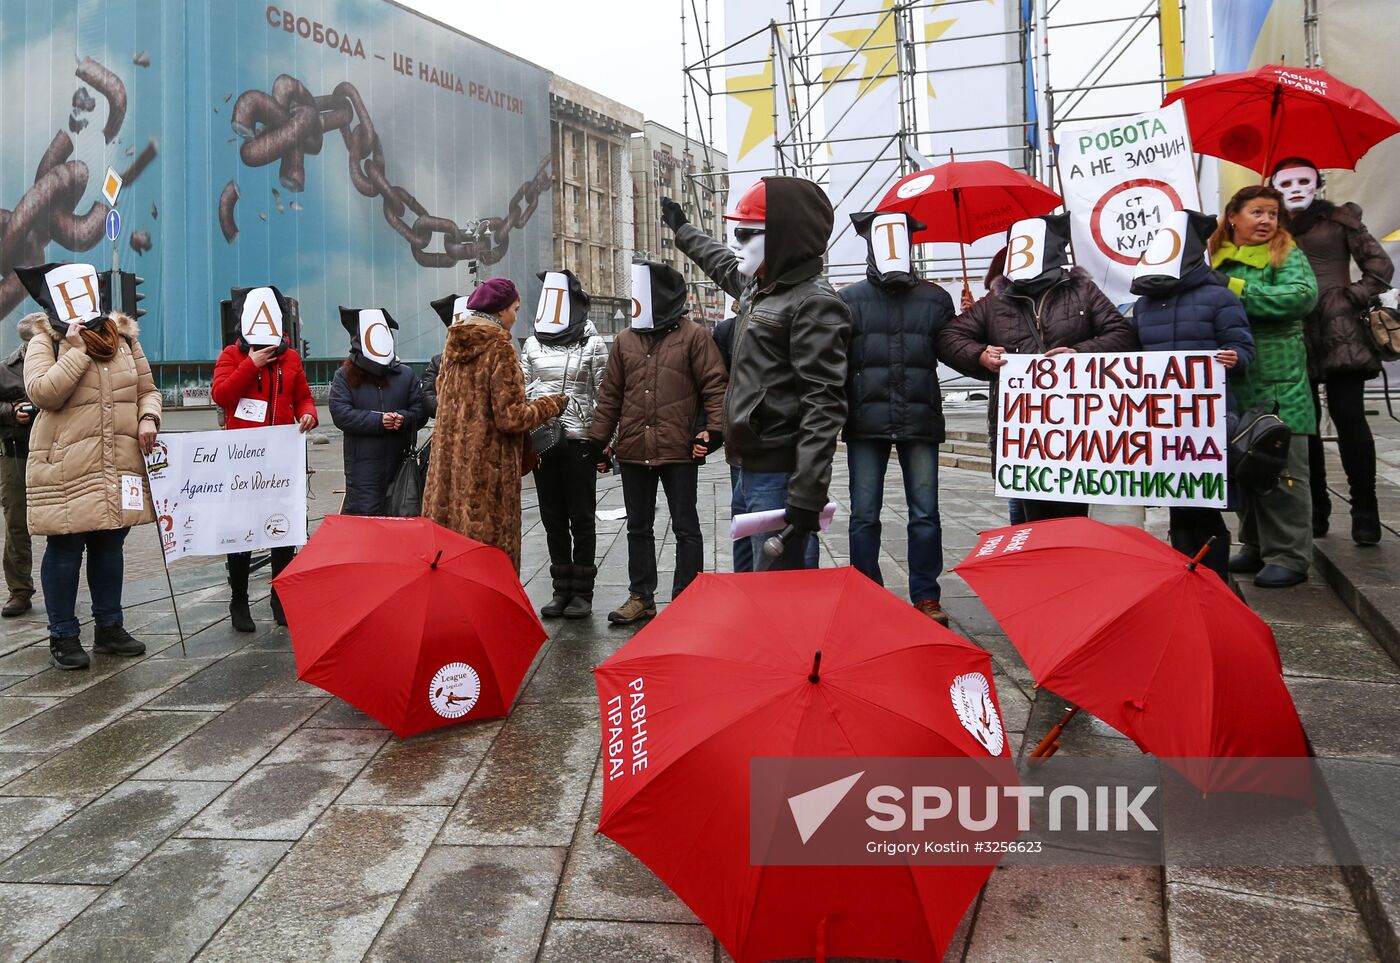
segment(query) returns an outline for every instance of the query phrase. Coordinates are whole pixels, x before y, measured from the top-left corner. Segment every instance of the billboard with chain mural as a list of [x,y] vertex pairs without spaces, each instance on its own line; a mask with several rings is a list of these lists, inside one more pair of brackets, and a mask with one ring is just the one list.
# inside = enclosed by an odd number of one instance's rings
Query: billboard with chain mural
[[14,346],[14,319],[34,307],[13,279],[14,265],[82,259],[104,270],[113,264],[101,183],[109,166],[126,182],[116,203],[123,222],[117,246],[121,267],[146,277],[142,342],[153,361],[211,361],[221,346],[218,303],[232,287],[270,283],[299,300],[303,334],[316,358],[341,356],[348,345],[335,310],[341,304],[386,306],[402,324],[398,348],[406,361],[424,361],[440,348],[443,329],[428,300],[473,287],[477,276],[511,276],[530,302],[551,256],[549,74],[541,68],[384,0],[295,0],[289,5],[240,0],[216,4],[187,4],[168,0],[0,0],[0,91],[0,351]]

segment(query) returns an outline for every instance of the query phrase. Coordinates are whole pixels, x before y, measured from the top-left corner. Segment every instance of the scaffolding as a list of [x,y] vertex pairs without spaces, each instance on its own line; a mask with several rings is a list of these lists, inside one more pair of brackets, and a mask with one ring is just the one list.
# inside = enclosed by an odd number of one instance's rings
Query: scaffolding
[[[996,158],[1059,189],[1052,149],[1061,126],[1073,127],[1154,108],[1173,85],[1210,74],[1209,66],[1193,75],[1182,70],[1181,25],[1187,6],[1209,23],[1209,0],[1122,0],[1107,17],[1101,0],[999,0],[1006,29],[940,36],[918,28],[932,13],[956,17],[959,8],[986,0],[823,0],[788,0],[771,3],[773,17],[756,31],[716,42],[711,7],[723,0],[681,0],[684,133],[699,143],[707,161],[717,144],[717,101],[737,93],[723,83],[729,67],[761,67],[768,62],[751,51],[766,39],[776,87],[789,95],[774,97],[774,149],[767,165],[737,164],[727,173],[741,184],[743,174],[796,173],[829,187],[835,167],[849,165],[861,171],[850,190],[863,189],[862,197],[831,196],[838,210],[848,200],[871,210],[897,177],[948,158],[949,150],[961,140],[1005,136],[1005,145],[956,151],[957,159]],[[859,57],[876,58],[898,84],[898,126],[887,133],[850,136],[845,125],[854,107],[828,115],[828,95],[836,84],[860,82],[843,74]],[[1009,97],[1024,106],[1004,123],[940,126],[923,86],[940,82],[966,98],[972,91],[956,89],[960,75],[1001,67]],[[894,22],[894,42],[868,42],[837,52],[821,49],[821,35],[837,21],[873,17]],[[920,245],[916,255],[926,278],[958,286],[962,276],[956,245]],[[1003,43],[1008,54],[1000,60],[961,64],[957,45],[979,40]],[[705,172],[687,178],[691,199],[722,192],[719,171]],[[984,273],[990,254],[985,243],[978,252],[969,248],[969,269],[975,279]],[[823,155],[836,144],[862,146],[834,164]],[[881,165],[888,173],[877,190],[869,191],[862,177]],[[863,268],[863,264],[829,263],[833,275]]]

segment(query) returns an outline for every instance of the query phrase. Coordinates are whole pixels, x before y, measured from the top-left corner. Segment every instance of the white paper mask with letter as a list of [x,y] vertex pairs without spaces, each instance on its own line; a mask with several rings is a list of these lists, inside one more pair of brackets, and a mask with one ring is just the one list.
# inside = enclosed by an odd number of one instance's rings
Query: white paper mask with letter
[[362,352],[367,359],[382,365],[391,365],[395,357],[395,341],[393,331],[383,309],[376,308],[359,310],[359,338]]
[[281,344],[284,336],[284,316],[276,294],[271,287],[260,287],[249,290],[244,298],[240,318],[240,332],[243,340],[249,345],[261,347]]
[[631,268],[632,274],[631,327],[636,330],[652,330],[655,325],[652,307],[651,274],[648,265],[644,263],[634,263]]
[[545,272],[543,283],[534,319],[534,329],[536,333],[548,335],[561,333],[569,327],[571,319],[568,278],[561,272]]
[[911,269],[910,240],[907,216],[902,213],[887,213],[876,216],[870,224],[868,241],[870,254],[877,272],[882,274],[909,273]]
[[1069,266],[1068,252],[1070,231],[1068,213],[1024,219],[1013,224],[1008,232],[1004,276],[1013,282],[1034,280],[1051,271]]
[[93,266],[89,264],[76,263],[60,265],[47,273],[44,278],[56,314],[61,324],[85,323],[101,316],[98,276]]

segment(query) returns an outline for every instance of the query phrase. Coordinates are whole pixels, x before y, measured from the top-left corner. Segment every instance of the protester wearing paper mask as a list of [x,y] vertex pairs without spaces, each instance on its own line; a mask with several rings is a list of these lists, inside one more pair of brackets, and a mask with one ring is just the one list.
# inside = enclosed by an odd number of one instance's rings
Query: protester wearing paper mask
[[343,432],[346,493],[341,512],[348,515],[385,515],[387,490],[403,459],[409,454],[417,432],[428,420],[418,379],[412,369],[397,360],[395,342],[398,325],[388,311],[381,308],[340,308],[341,323],[351,338],[351,352],[334,375],[328,404],[334,424]]
[[[806,568],[806,536],[815,533],[828,498],[832,459],[846,416],[846,342],[850,321],[847,308],[823,276],[824,254],[835,221],[831,203],[818,184],[798,177],[765,177],[746,190],[726,219],[735,223],[733,243],[739,254],[689,224],[681,207],[669,198],[662,198],[662,219],[676,234],[676,246],[737,302],[733,358],[726,400],[726,453],[730,464],[741,469],[733,507],[735,513],[783,509],[793,533],[772,568]],[[762,564],[759,545],[755,546],[755,564]]]
[[[1007,354],[1039,354],[1056,355],[1072,352],[1112,352],[1136,350],[1138,343],[1132,327],[1082,268],[1069,266],[1069,214],[1030,218],[1016,223],[1008,230],[1004,274],[992,280],[989,294],[950,323],[942,359],[963,374],[993,382],[989,397],[990,436],[994,437],[998,371],[1007,363]],[[1088,514],[1088,504],[1020,499],[1026,521]]]
[[563,393],[528,401],[525,394],[525,383],[510,331],[521,303],[515,284],[506,278],[492,278],[479,285],[467,299],[468,315],[450,325],[436,385],[439,406],[423,500],[423,515],[451,530],[504,551],[519,571],[521,528],[521,476],[533,466],[527,463],[529,432],[564,412],[568,399]]
[[564,438],[541,454],[533,475],[550,556],[554,595],[540,610],[543,617],[583,618],[590,613],[596,569],[596,485],[598,476],[588,435],[608,356],[607,347],[588,318],[591,300],[572,271],[538,273],[543,285],[535,313],[534,332],[525,342],[519,359],[528,398],[536,399],[563,393],[569,400],[560,422]]
[[[1319,303],[1303,321],[1314,410],[1321,417],[1319,386],[1325,386],[1329,412],[1336,431],[1338,448],[1350,491],[1353,541],[1363,546],[1380,542],[1381,530],[1376,492],[1376,452],[1364,405],[1364,384],[1380,372],[1381,361],[1365,317],[1375,299],[1391,285],[1395,265],[1362,221],[1362,209],[1354,203],[1336,204],[1315,196],[1324,181],[1313,163],[1301,158],[1290,158],[1277,165],[1270,183],[1283,194],[1290,232],[1308,259],[1318,282]],[[1309,474],[1312,497],[1312,524],[1315,537],[1327,534],[1331,511],[1322,438],[1319,434],[1309,436]],[[1353,262],[1359,273],[1359,280],[1351,281]]]
[[[1131,317],[1144,351],[1212,351],[1227,371],[1249,366],[1254,357],[1254,341],[1244,307],[1206,260],[1206,244],[1217,224],[1217,217],[1188,210],[1171,213],[1144,251],[1135,270],[1132,292],[1139,295]],[[1220,510],[1210,508],[1170,507],[1169,533],[1173,547],[1191,558],[1214,537],[1204,562],[1227,583],[1231,536]]]
[[851,515],[849,528],[851,564],[878,584],[884,585],[879,563],[884,480],[892,448],[897,453],[908,507],[907,540],[910,599],[919,611],[945,626],[949,620],[941,609],[938,579],[944,563],[937,490],[939,447],[945,437],[938,364],[947,326],[955,314],[951,297],[940,287],[921,279],[911,266],[911,236],[925,226],[908,215],[873,212],[851,215],[854,230],[867,242],[867,279],[840,289],[851,316],[846,390],[850,412],[843,432],[850,474]]
[[657,486],[664,488],[677,546],[671,598],[677,597],[703,568],[704,552],[702,531],[697,511],[698,467],[708,453],[723,444],[723,405],[726,380],[723,362],[710,334],[688,317],[686,283],[681,273],[662,263],[638,260],[632,264],[632,307],[630,327],[616,337],[606,366],[589,435],[600,471],[606,469],[605,455],[614,453],[620,463],[627,524],[629,596],[608,618],[613,624],[630,624],[654,616],[657,575],[654,528]]
[[50,264],[14,271],[44,313],[28,316],[35,330],[24,358],[24,395],[40,410],[32,429],[26,475],[29,531],[48,537],[40,575],[49,624],[50,663],[61,669],[87,669],[91,661],[82,647],[75,606],[84,553],[95,624],[94,652],[132,657],[144,654],[145,646],[122,627],[123,545],[130,526],[151,522],[155,516],[145,477],[143,455],[153,448],[160,424],[161,398],[138,340],[138,322],[122,313],[102,311],[99,278],[90,264]]
[[[468,298],[454,293],[438,299],[430,301],[430,305],[446,327],[465,322],[471,313],[467,306]],[[443,354],[440,352],[432,357],[425,369],[421,382],[426,412],[429,418],[436,418],[438,404],[436,382],[441,369]]]
[[1264,587],[1288,587],[1306,580],[1312,554],[1311,501],[1308,478],[1307,436],[1316,433],[1317,421],[1309,391],[1303,320],[1317,303],[1316,281],[1306,258],[1280,223],[1283,196],[1268,186],[1250,186],[1236,192],[1209,243],[1213,267],[1227,277],[1229,288],[1242,300],[1256,345],[1254,362],[1231,371],[1230,388],[1240,411],[1260,408],[1277,413],[1293,433],[1281,480],[1269,494],[1243,492],[1240,533],[1241,551],[1229,560],[1230,572],[1255,575],[1255,584]]
[[[225,429],[241,429],[277,425],[297,424],[303,433],[318,425],[316,408],[300,356],[292,347],[285,323],[289,311],[286,299],[275,286],[232,289],[231,296],[232,309],[240,324],[238,337],[222,351],[215,365],[210,398],[223,410]],[[228,554],[226,563],[231,591],[230,614],[232,627],[238,632],[256,631],[249,604],[249,579],[251,552]],[[271,548],[271,575],[274,579],[296,555],[295,546]],[[269,599],[275,623],[285,625],[285,616],[274,588]]]

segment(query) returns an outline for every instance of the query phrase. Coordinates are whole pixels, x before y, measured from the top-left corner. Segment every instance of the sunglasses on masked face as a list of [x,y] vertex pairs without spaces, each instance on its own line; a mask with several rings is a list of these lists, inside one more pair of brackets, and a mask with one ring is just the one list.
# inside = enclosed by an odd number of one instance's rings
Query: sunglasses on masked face
[[762,237],[765,233],[764,229],[744,228],[734,228],[732,231],[732,236],[735,242],[739,244],[744,244],[756,237]]

